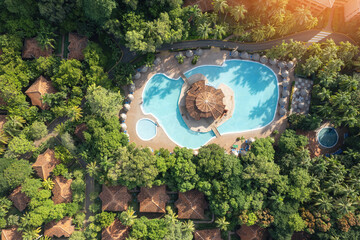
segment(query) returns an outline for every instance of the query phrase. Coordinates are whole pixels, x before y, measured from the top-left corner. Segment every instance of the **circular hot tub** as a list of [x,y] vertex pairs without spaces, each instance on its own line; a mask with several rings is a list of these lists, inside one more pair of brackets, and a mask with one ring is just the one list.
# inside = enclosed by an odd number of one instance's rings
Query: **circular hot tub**
[[337,131],[332,127],[325,127],[320,130],[317,135],[317,139],[320,145],[325,148],[331,148],[335,146],[337,144],[339,136],[338,135]]
[[138,120],[137,124],[136,125],[136,131],[139,138],[145,141],[146,141],[150,140],[156,136],[157,132],[157,126],[155,122],[149,119],[145,118]]

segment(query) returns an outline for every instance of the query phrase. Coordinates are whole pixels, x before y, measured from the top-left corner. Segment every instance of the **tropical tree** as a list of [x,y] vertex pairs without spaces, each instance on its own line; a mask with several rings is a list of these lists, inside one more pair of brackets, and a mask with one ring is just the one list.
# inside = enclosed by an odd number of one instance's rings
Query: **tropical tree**
[[186,221],[182,223],[182,228],[183,226],[184,231],[193,232],[195,231],[195,226],[193,222],[194,221],[189,220],[187,221]]
[[128,210],[122,212],[120,215],[120,219],[121,223],[127,226],[132,226],[134,224],[136,217],[135,212],[131,206],[126,209]]
[[47,50],[50,48],[54,48],[55,38],[54,40],[55,35],[53,30],[51,29],[50,25],[40,24],[40,27],[38,35],[36,38],[36,39],[38,43],[43,49]]
[[221,13],[220,12],[224,14],[226,11],[226,14],[224,20],[225,21],[227,13],[227,11],[229,7],[227,3],[227,0],[213,0],[212,4],[213,4],[215,12]]
[[22,236],[24,240],[33,240],[38,238],[39,236],[40,231],[41,233],[41,228],[39,227],[37,228],[26,228],[26,229],[21,232],[23,232]]
[[226,33],[226,31],[227,27],[223,25],[216,25],[214,29],[213,30],[214,39],[222,39],[222,38]]
[[19,116],[12,116],[14,115],[10,116],[5,124],[4,123],[3,129],[6,133],[13,137],[17,135],[17,134],[21,132],[21,130],[24,126],[25,122],[26,122],[24,118]]
[[247,11],[245,7],[246,6],[242,4],[231,8],[230,12],[231,14],[237,22],[241,19],[244,19],[245,17],[245,13],[246,15]]
[[54,182],[49,178],[48,179],[44,179],[42,183],[43,188],[47,190],[52,190],[54,186]]
[[97,165],[96,161],[92,162],[89,162],[91,163],[87,164],[86,168],[86,172],[90,175],[90,177],[98,176],[97,175],[99,171],[99,167]]
[[212,32],[212,28],[210,27],[210,23],[205,22],[205,23],[200,24],[197,29],[198,34],[199,34],[201,39],[207,39]]
[[223,231],[227,231],[228,228],[230,224],[228,221],[227,222],[225,217],[220,217],[222,218],[218,218],[215,222],[217,227],[221,229]]

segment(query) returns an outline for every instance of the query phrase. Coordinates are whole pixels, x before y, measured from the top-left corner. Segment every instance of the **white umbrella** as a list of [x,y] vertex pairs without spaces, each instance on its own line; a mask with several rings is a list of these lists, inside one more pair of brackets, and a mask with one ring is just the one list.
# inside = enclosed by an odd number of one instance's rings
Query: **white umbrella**
[[286,64],[284,61],[280,61],[278,64],[278,66],[280,69],[285,68]]
[[134,98],[133,94],[128,94],[127,97],[128,100],[133,101],[134,99]]
[[271,65],[276,65],[278,61],[277,59],[270,59],[269,62]]
[[304,102],[300,102],[298,105],[298,107],[301,111],[302,110],[305,108],[305,103]]
[[127,129],[127,125],[125,123],[121,123],[120,127],[121,125],[121,130],[124,131]]
[[284,98],[280,98],[279,102],[280,106],[285,106],[286,102],[286,99]]
[[294,62],[293,61],[289,61],[287,64],[287,68],[290,69],[292,69],[294,66]]
[[186,53],[186,57],[190,58],[191,57],[194,55],[192,50],[187,50]]
[[260,55],[258,53],[254,53],[256,54],[253,54],[253,58],[251,58],[255,61],[259,61],[260,59]]
[[279,113],[281,115],[285,115],[286,113],[286,112],[285,108],[280,108]]
[[197,156],[199,152],[196,150],[194,150],[193,153],[193,155]]
[[200,48],[199,48],[195,51],[195,55],[196,55],[200,56],[203,55],[203,50]]
[[260,58],[260,62],[264,64],[268,63],[268,58],[264,55]]
[[154,65],[157,66],[161,63],[161,61],[160,57],[157,57],[154,61]]
[[283,98],[285,98],[289,96],[289,91],[287,90],[283,90],[282,95]]
[[255,142],[255,139],[252,137],[248,139],[248,142],[251,143]]
[[124,104],[124,109],[125,111],[129,111],[130,109],[130,105],[128,104]]
[[121,119],[126,120],[127,116],[125,113],[121,113],[120,115]]
[[245,51],[244,50],[241,54],[241,58],[244,59],[250,59],[250,58],[249,54]]
[[133,79],[137,80],[140,79],[141,75],[141,73],[140,72],[136,72],[136,73],[133,77]]
[[287,78],[289,76],[289,72],[286,70],[285,70],[281,72],[281,76],[285,78]]
[[236,50],[232,50],[231,55],[232,58],[237,58],[239,54],[240,53]]
[[282,84],[283,87],[288,87],[289,85],[289,81],[284,81]]
[[145,65],[141,67],[140,70],[141,73],[146,73],[148,70],[149,69],[148,66]]
[[130,86],[129,84],[129,90],[130,92],[134,92],[135,90],[135,84],[131,84]]
[[309,93],[305,90],[307,89],[301,89],[300,94],[302,97],[306,97],[308,94]]

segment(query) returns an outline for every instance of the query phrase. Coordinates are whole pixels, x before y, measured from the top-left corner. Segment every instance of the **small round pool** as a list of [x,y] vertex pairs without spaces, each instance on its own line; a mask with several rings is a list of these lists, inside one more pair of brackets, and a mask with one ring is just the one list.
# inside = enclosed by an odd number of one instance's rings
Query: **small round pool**
[[137,134],[142,140],[146,141],[150,140],[156,136],[157,132],[157,126],[155,122],[149,119],[145,118],[139,120],[138,121],[136,125],[136,130]]
[[326,127],[324,128],[323,128],[318,132],[317,139],[319,143],[322,147],[328,148],[332,148],[333,147],[337,144],[338,140],[338,134],[336,130],[334,128],[330,127]]

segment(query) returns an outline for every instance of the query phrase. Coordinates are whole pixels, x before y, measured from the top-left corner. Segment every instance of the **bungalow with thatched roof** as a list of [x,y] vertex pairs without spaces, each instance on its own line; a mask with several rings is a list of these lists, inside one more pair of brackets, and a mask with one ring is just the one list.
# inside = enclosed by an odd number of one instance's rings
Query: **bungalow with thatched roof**
[[52,190],[53,195],[52,199],[55,204],[66,203],[68,203],[72,201],[72,194],[71,187],[72,179],[67,179],[62,176],[58,176],[54,178],[54,186]]
[[56,165],[60,163],[60,159],[59,161],[55,156],[54,150],[50,149],[48,149],[42,154],[41,154],[38,156],[36,161],[32,166],[39,177],[43,179],[47,179],[48,178],[55,167]]
[[56,93],[57,92],[50,81],[46,80],[43,76],[40,76],[25,92],[27,96],[31,99],[32,105],[38,106],[39,107],[44,110],[48,107],[47,105],[42,102],[42,97],[46,94]]
[[206,229],[204,230],[198,230],[194,232],[194,240],[222,240],[221,235],[220,229]]
[[77,136],[81,141],[85,141],[85,138],[83,132],[88,130],[88,128],[86,124],[87,123],[82,123],[78,125],[77,125],[74,132],[75,136]]
[[21,186],[19,186],[13,191],[9,197],[9,198],[13,203],[16,208],[21,212],[26,208],[28,203],[29,203],[31,199],[27,196],[26,195],[25,193],[21,192]]
[[48,49],[44,49],[41,47],[35,37],[30,39],[27,39],[25,40],[23,49],[22,53],[22,57],[25,59],[37,58],[42,57],[48,57],[52,55],[53,51],[53,50],[50,46]]
[[57,238],[63,237],[67,237],[67,238],[71,236],[75,229],[75,227],[76,226],[72,225],[72,220],[70,217],[66,217],[61,220],[57,222],[56,221],[52,221],[49,223],[45,225],[45,229],[44,234],[45,235],[49,237],[59,237]]
[[178,209],[178,218],[181,219],[203,219],[205,218],[204,214],[204,210],[207,209],[208,205],[205,199],[204,194],[195,189],[184,193],[181,193],[180,191],[178,200],[175,203],[175,205]]
[[19,232],[17,231],[17,227],[12,227],[14,228],[6,229],[2,229],[1,232],[1,240],[21,240],[23,239],[22,236],[21,232]]
[[121,224],[120,220],[116,219],[110,226],[102,230],[102,240],[125,240],[128,236],[129,231],[129,227],[125,226]]
[[83,50],[86,48],[88,40],[87,37],[81,36],[75,33],[69,33],[69,44],[68,48],[69,52],[68,55],[68,59],[71,59],[84,60],[84,57]]
[[140,202],[140,212],[159,213],[166,213],[166,204],[170,199],[168,195],[166,193],[166,187],[167,186],[164,185],[160,186],[155,186],[151,188],[141,187],[140,193],[139,193],[137,197],[139,202]]
[[130,202],[132,198],[130,194],[128,193],[128,189],[124,186],[109,186],[103,185],[102,187],[102,191],[99,196],[102,202],[102,211],[124,211],[128,209],[129,203]]
[[241,239],[242,240],[264,240],[268,239],[269,235],[268,230],[257,225],[248,226],[245,224],[243,224],[240,229],[239,228],[236,232],[237,234]]

